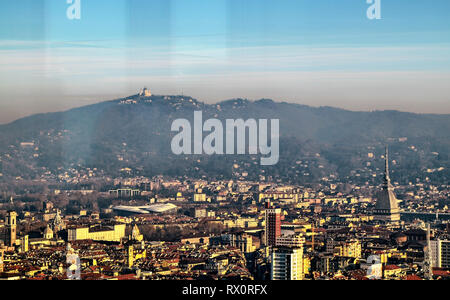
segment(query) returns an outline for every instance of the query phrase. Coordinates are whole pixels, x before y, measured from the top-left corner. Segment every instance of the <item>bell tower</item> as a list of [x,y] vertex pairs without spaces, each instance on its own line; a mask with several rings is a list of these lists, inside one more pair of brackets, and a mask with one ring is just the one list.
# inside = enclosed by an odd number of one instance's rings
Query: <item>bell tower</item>
[[6,222],[5,224],[6,228],[5,245],[12,247],[14,246],[16,242],[17,232],[17,222],[16,224],[17,218],[17,213],[13,211],[9,212],[6,218]]
[[127,260],[128,268],[132,268],[134,264],[134,249],[133,245],[131,245],[128,247],[128,251]]

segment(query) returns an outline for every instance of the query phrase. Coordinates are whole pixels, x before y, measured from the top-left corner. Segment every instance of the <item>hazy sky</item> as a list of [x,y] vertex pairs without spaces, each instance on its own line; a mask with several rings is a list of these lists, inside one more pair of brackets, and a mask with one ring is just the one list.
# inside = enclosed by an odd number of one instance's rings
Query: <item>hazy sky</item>
[[186,94],[209,103],[236,97],[255,99],[262,98],[301,103],[316,106],[326,105],[358,110],[395,109],[406,111],[433,113],[450,113],[450,0],[381,0],[382,20],[369,20],[366,16],[367,0],[81,0],[81,20],[69,20],[66,15],[67,0],[0,0],[0,124],[33,113],[55,111],[136,93],[144,84],[157,94]]

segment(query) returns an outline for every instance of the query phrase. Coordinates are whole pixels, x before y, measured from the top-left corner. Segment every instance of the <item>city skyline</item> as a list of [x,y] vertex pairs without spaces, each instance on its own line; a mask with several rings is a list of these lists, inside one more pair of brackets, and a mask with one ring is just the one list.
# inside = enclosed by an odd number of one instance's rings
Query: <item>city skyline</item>
[[282,292],[298,291],[298,283],[282,284],[278,281],[450,280],[450,21],[448,0],[283,0],[0,0],[0,281],[65,281],[70,280],[121,281],[146,281],[167,296],[282,296]]

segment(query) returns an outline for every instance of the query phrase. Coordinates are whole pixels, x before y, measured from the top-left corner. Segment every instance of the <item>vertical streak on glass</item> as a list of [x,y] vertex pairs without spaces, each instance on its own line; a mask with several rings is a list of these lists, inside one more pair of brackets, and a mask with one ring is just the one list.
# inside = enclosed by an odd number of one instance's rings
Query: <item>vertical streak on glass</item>
[[171,75],[172,69],[172,60],[171,58],[173,38],[172,33],[172,7],[173,5],[172,0],[126,0],[126,7],[127,21],[126,29],[127,67],[128,87],[132,90],[137,90],[145,86],[151,88],[155,85],[156,75],[167,77]]
[[[38,99],[39,95],[36,91],[45,90],[45,78],[47,57],[46,48],[46,0],[24,0],[22,1],[7,1],[11,3],[3,3],[0,12],[0,41],[3,42],[0,50],[5,52],[5,55],[0,55],[0,63],[9,66],[5,69],[0,69],[0,90],[2,98],[10,100],[0,102],[0,121],[6,123],[27,115],[32,114],[34,109],[39,107]],[[40,67],[24,73],[23,69],[28,68],[35,65]],[[11,105],[11,101],[21,103],[23,103],[22,108],[18,105]]]
[[[269,40],[270,20],[271,14],[268,8],[266,0],[250,0],[246,1],[232,0],[227,0],[228,23],[227,28],[227,41],[228,57],[230,62],[249,61],[257,62],[257,69],[265,72],[266,68],[268,50],[265,46],[269,46],[271,41]],[[247,97],[253,98],[259,88],[269,87],[273,84],[271,78],[260,78],[268,83],[261,87],[255,87],[250,77],[244,82],[240,83],[238,88],[245,92]],[[255,65],[248,65],[242,68],[239,72],[248,74],[255,71]],[[259,72],[258,77],[263,76],[264,72]],[[237,63],[232,63],[232,65],[240,65]]]

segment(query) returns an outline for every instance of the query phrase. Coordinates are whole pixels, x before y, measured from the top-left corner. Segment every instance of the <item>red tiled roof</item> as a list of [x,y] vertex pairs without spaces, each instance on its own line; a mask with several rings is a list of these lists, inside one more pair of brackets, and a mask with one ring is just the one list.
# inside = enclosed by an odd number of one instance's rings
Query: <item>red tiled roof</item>
[[383,268],[386,270],[396,270],[401,269],[401,268],[395,265],[388,265]]
[[409,281],[418,281],[423,280],[422,278],[416,275],[407,275],[405,279]]
[[350,272],[350,278],[357,280],[368,280],[366,271],[359,269],[361,270],[355,270]]
[[124,275],[120,275],[114,278],[117,278],[119,280],[136,280],[136,275],[134,274],[128,274]]
[[433,269],[433,275],[438,276],[446,277],[450,277],[450,270],[438,269]]
[[98,280],[102,278],[102,274],[94,273],[83,273],[85,274],[81,274],[82,281],[83,280]]

